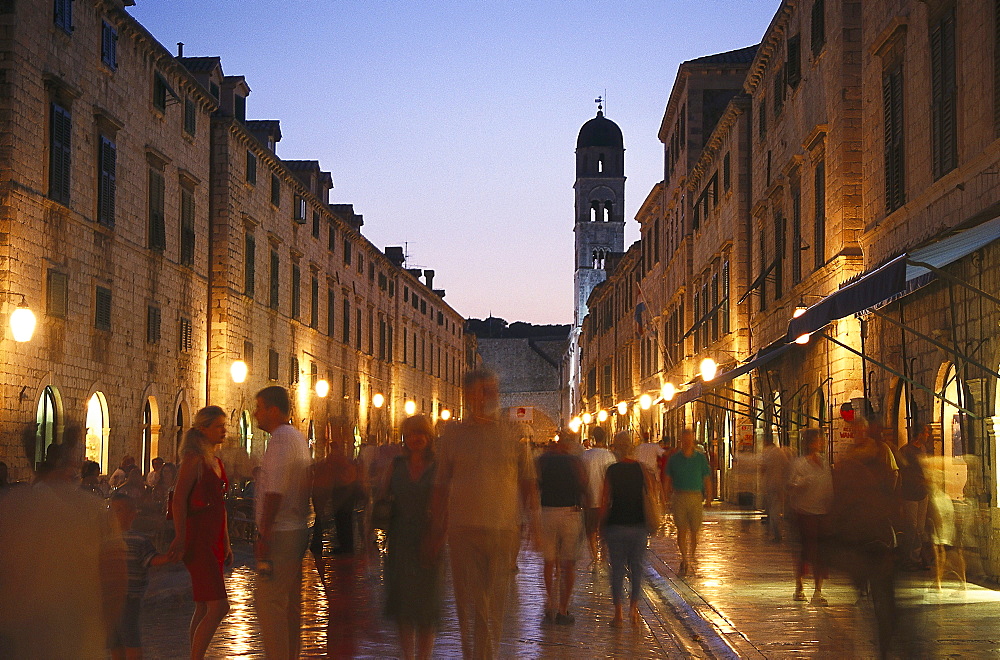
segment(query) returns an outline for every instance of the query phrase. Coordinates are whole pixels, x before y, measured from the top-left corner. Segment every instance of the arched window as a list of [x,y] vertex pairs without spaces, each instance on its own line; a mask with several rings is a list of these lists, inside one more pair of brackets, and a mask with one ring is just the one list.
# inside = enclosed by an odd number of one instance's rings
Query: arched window
[[155,397],[149,396],[146,401],[143,410],[142,445],[142,469],[144,473],[149,473],[152,459],[159,457],[159,429],[160,431],[158,409]]
[[600,202],[596,201],[591,201],[591,216],[590,218],[591,222],[596,222],[600,219],[602,211],[601,212]]
[[598,173],[603,173],[605,168],[604,169],[605,160],[605,156],[602,152],[598,157]]
[[34,461],[36,465],[44,460],[46,450],[55,440],[57,436],[57,410],[56,393],[52,387],[46,385],[39,399],[36,415],[36,441]]
[[245,450],[248,455],[252,453],[253,430],[251,413],[244,410],[239,417],[238,426],[239,439],[241,447]]
[[106,399],[102,392],[98,391],[93,394],[88,401],[86,416],[86,439],[85,458],[99,464],[103,473],[108,473],[108,441],[110,426]]
[[943,470],[944,492],[953,499],[962,499],[968,477],[968,466],[964,455],[971,453],[969,445],[971,440],[968,436],[972,426],[958,406],[969,409],[970,403],[967,389],[961,380],[954,365],[948,363],[940,393],[947,401],[938,399],[935,413],[940,430],[940,442],[935,442],[935,453],[940,461]]
[[185,429],[185,417],[183,404],[179,404],[176,412],[175,421],[176,425],[175,436],[175,458],[179,461],[181,457],[181,450]]
[[613,202],[609,200],[605,201],[603,207],[604,207],[603,220],[605,222],[611,222],[612,220]]

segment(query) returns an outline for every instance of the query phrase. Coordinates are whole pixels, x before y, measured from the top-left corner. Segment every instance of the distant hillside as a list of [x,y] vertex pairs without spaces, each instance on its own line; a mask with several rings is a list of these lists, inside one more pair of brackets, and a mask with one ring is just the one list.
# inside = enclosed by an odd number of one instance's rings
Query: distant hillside
[[517,321],[509,324],[505,319],[494,317],[490,317],[486,319],[467,319],[465,325],[465,332],[481,338],[532,338],[565,339],[569,337],[570,325],[538,325]]

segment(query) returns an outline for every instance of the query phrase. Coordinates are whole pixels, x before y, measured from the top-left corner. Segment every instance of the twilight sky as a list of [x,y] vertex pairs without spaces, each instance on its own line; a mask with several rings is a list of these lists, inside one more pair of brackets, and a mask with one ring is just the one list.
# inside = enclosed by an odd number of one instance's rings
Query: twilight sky
[[778,0],[650,0],[646,1],[540,0],[395,0],[139,0],[129,11],[173,53],[181,40],[188,56],[221,56],[226,75],[244,75],[252,90],[246,115],[252,119],[280,119],[283,137],[276,151],[284,159],[315,159],[334,176],[333,203],[352,203],[365,218],[363,233],[378,247],[407,244],[410,266],[436,269],[435,287],[447,289],[447,301],[465,317],[494,316],[537,323],[572,322],[574,149],[579,127],[596,113],[595,97],[607,93],[606,115],[623,129],[626,151],[626,247],[639,236],[635,213],[653,185],[662,178],[662,147],[656,135],[679,62],[757,43],[779,4]]

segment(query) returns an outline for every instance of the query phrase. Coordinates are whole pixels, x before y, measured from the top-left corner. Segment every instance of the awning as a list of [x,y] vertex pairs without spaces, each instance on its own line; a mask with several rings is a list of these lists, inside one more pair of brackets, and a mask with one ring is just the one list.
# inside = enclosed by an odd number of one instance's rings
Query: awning
[[810,334],[822,328],[832,321],[852,315],[886,302],[892,298],[916,289],[930,281],[928,277],[932,271],[923,264],[936,268],[940,268],[956,261],[1000,238],[1000,216],[976,226],[899,256],[879,267],[860,276],[806,310],[804,314],[790,321],[786,341],[792,341],[805,334]]
[[750,285],[745,293],[738,299],[737,304],[742,304],[755,290],[759,288],[766,278],[777,265],[778,262],[776,258]]

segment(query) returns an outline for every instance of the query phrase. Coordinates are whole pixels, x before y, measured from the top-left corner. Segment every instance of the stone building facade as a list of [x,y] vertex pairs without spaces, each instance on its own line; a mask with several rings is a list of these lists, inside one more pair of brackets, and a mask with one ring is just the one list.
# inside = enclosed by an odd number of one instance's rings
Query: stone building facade
[[[277,157],[278,121],[246,121],[247,84],[243,76],[225,76],[218,58],[174,57],[128,13],[120,0],[58,1],[54,3],[1,3],[0,126],[0,224],[0,282],[4,320],[23,302],[35,312],[39,323],[31,342],[15,344],[8,329],[0,341],[6,358],[0,372],[4,393],[0,423],[0,459],[10,465],[13,479],[27,479],[50,443],[63,441],[66,427],[83,426],[86,454],[109,473],[127,453],[145,466],[157,454],[171,460],[195,410],[209,403],[223,406],[231,416],[232,450],[257,454],[265,440],[251,420],[253,392],[273,382],[291,387],[295,399],[294,423],[318,443],[339,434],[353,443],[368,433],[390,438],[411,401],[413,409],[436,418],[445,410],[460,413],[459,386],[466,362],[462,320],[433,285],[433,271],[407,271],[401,248],[376,249],[361,233],[362,219],[350,205],[329,204],[332,177],[314,161],[284,161]],[[236,360],[245,361],[250,371],[244,383],[236,384],[229,371]],[[320,398],[314,386],[319,380],[329,383],[329,396]]]

